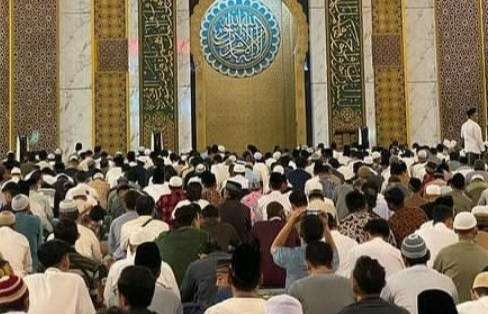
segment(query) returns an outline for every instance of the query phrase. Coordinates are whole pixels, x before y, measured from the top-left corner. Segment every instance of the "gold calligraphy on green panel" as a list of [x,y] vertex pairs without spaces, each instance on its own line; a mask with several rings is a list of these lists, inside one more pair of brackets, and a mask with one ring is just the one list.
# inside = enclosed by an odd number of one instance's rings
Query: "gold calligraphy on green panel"
[[152,132],[163,134],[164,147],[176,149],[177,144],[176,138],[177,134],[177,93],[176,89],[177,85],[176,79],[177,75],[176,47],[175,0],[141,0],[140,5],[140,30],[141,104],[141,124],[142,128],[141,139],[144,145],[149,145]]

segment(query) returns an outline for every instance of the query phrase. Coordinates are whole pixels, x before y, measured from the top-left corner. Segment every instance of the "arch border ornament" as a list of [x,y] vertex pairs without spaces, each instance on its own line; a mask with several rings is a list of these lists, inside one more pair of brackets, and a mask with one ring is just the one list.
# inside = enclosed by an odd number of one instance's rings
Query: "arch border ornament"
[[[309,48],[308,44],[309,32],[307,18],[300,3],[296,0],[282,0],[292,15],[295,22],[294,28],[296,35],[296,43],[294,48],[295,96],[295,108],[296,144],[306,144],[307,140],[306,127],[305,86],[304,62]],[[200,0],[194,9],[190,21],[190,33],[192,34],[190,41],[191,53],[193,57],[195,65],[195,76],[197,84],[203,81],[203,72],[198,70],[206,61],[202,49],[200,42],[200,32],[201,22],[208,9],[216,0]],[[206,121],[207,114],[205,100],[205,90],[196,87],[196,109],[197,148],[201,149],[205,148],[207,144],[206,127],[205,123],[199,123],[199,121]]]

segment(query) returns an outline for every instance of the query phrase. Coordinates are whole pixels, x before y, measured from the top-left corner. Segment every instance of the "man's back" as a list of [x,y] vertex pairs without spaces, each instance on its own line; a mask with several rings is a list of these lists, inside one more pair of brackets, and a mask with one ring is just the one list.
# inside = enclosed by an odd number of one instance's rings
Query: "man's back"
[[16,213],[16,231],[20,233],[26,237],[29,242],[30,249],[31,253],[33,271],[37,271],[38,267],[38,261],[37,252],[39,247],[43,242],[43,231],[41,221],[39,217],[25,213]]
[[14,271],[14,273],[20,276],[23,276],[32,271],[32,261],[29,243],[25,236],[15,231],[9,227],[0,227],[0,251],[3,258],[9,262]]
[[471,199],[461,190],[454,190],[448,195],[452,195],[453,201],[454,217],[460,212],[470,212],[474,205]]
[[393,275],[387,280],[387,283],[382,292],[381,297],[388,302],[401,306],[408,310],[412,314],[417,314],[417,296],[424,291],[433,289],[437,290],[441,290],[447,293],[456,301],[458,297],[456,287],[450,278],[441,274],[434,270],[428,268],[424,265],[419,265],[408,268]]
[[458,242],[458,237],[456,233],[452,230],[447,227],[444,223],[438,223],[431,227],[420,228],[416,233],[421,236],[430,252],[431,257],[428,263],[431,267],[438,254],[442,249],[450,245],[454,244]]
[[378,297],[369,297],[371,298],[366,298],[358,302],[348,306],[342,310],[339,314],[409,314],[409,312],[405,309],[389,303]]
[[[335,314],[340,312],[344,307],[353,303],[354,299],[353,292],[349,280],[343,277],[331,273],[329,274],[315,274],[299,280],[292,285],[289,290],[289,294],[299,300],[303,307],[304,314],[319,314],[326,313]],[[325,297],[324,292],[328,294]]]
[[[285,270],[274,263],[270,250],[272,243],[285,224],[280,218],[267,221],[258,222],[254,225],[252,234],[259,244],[261,255],[261,268],[263,276],[262,286],[266,287],[281,288],[285,286],[286,274]],[[286,243],[285,247],[295,247],[300,246],[300,240],[297,233],[294,229],[289,236]]]
[[404,238],[410,234],[414,232],[424,223],[428,220],[427,216],[423,210],[419,208],[403,208],[396,211],[394,215],[390,219],[388,222],[395,236],[396,242],[399,244],[401,244]]
[[209,240],[209,235],[207,232],[191,227],[183,227],[178,229],[162,233],[155,241],[159,248],[162,258],[170,265],[174,272],[178,285],[181,285],[185,272],[189,264],[194,261],[197,260],[204,246]]
[[460,302],[464,302],[469,301],[471,297],[470,292],[474,279],[488,264],[488,252],[473,241],[474,242],[460,240],[458,243],[445,248],[440,251],[434,263],[434,269],[452,278],[457,288]]
[[217,265],[219,261],[230,260],[231,256],[229,254],[222,252],[214,252],[201,259],[195,261],[190,264],[185,274],[181,287],[181,298],[183,303],[192,303],[200,305],[204,309],[208,308],[216,302],[217,287],[216,284],[216,275]]
[[201,224],[201,229],[206,231],[210,234],[211,238],[215,240],[219,245],[222,250],[227,251],[229,250],[229,246],[237,247],[240,241],[240,238],[235,229],[232,225],[227,223],[218,221],[218,219],[206,219],[206,221]]
[[62,309],[62,314],[94,314],[95,310],[84,282],[82,278],[76,274],[66,273],[54,268],[48,268],[44,274],[36,274],[25,277],[24,279],[29,289],[30,313],[36,314],[57,313]]
[[151,304],[148,308],[149,310],[159,314],[183,314],[183,309],[182,304],[180,300],[176,294],[169,288],[165,287],[158,283],[156,283],[154,294]]
[[244,205],[238,200],[226,200],[219,208],[219,215],[222,221],[231,224],[236,230],[239,235],[241,242],[245,242],[250,239],[251,223],[251,218],[250,209]]
[[265,300],[261,299],[253,298],[231,298],[227,300],[215,305],[207,310],[204,314],[265,314]]

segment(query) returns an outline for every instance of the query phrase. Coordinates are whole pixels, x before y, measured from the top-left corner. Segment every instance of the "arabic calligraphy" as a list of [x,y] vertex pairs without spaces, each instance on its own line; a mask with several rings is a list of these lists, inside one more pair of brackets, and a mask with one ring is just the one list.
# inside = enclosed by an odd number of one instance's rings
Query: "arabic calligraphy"
[[362,108],[363,104],[363,85],[362,46],[361,19],[361,1],[357,0],[330,0],[328,10],[329,26],[330,74],[331,81],[330,86],[331,99],[333,106],[342,107],[353,107]]
[[216,70],[226,75],[234,77],[249,77],[260,73],[270,66],[275,58],[280,46],[280,31],[278,23],[272,12],[259,0],[222,0],[214,3],[207,11],[202,21],[200,34],[203,53],[208,63]]
[[176,40],[175,7],[173,0],[143,0],[140,5],[140,18],[141,22],[140,33],[140,46],[142,59],[141,66],[141,114],[143,129],[142,139],[145,145],[149,145],[152,132],[162,131],[165,146],[175,149],[176,142],[175,138],[177,133],[176,126],[176,111],[177,105],[176,82]]

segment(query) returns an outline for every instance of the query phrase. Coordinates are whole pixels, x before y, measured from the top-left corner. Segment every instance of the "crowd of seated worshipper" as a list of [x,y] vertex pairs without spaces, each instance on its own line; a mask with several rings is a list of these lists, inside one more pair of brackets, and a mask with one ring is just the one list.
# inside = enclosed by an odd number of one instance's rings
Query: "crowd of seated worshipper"
[[411,147],[393,142],[389,147],[364,147],[360,145],[302,146],[291,149],[277,147],[269,153],[249,144],[242,153],[231,152],[223,146],[213,145],[201,152],[178,153],[166,150],[151,151],[142,147],[136,151],[109,153],[99,146],[84,150],[80,143],[73,152],[52,151],[29,152],[18,161],[14,153],[8,153],[0,164],[0,313],[69,314],[120,313],[199,314],[299,314],[402,313],[423,314],[450,313],[471,314],[488,313],[488,159],[482,154],[475,156],[454,145],[425,146],[415,143]]

